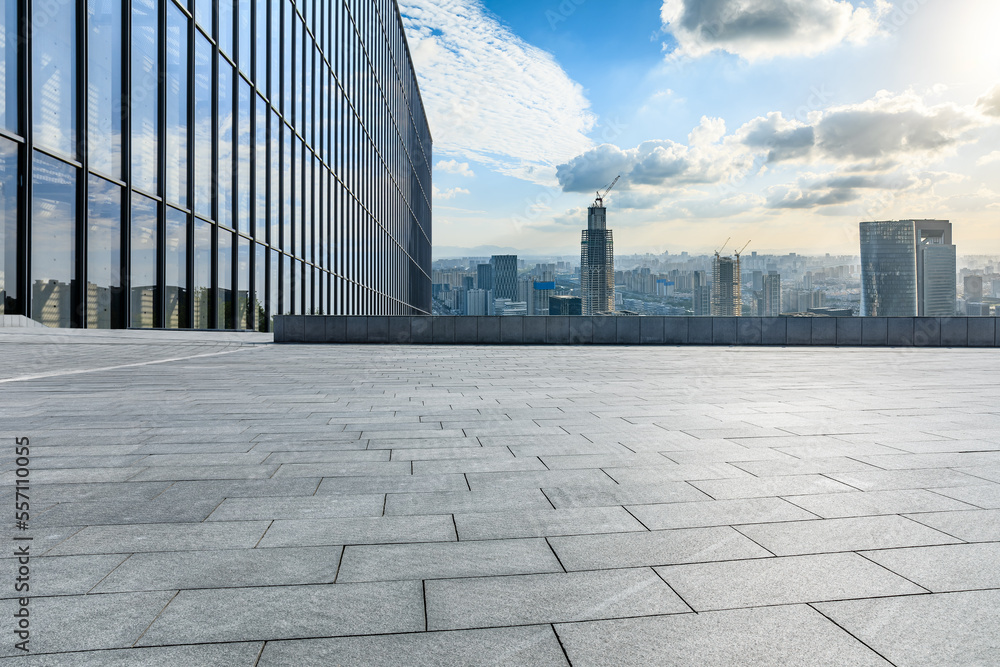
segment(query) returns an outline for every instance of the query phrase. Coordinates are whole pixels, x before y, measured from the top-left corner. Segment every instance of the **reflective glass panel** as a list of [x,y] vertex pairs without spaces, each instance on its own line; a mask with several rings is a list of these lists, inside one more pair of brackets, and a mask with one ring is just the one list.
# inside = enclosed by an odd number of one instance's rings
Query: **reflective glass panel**
[[269,277],[268,290],[268,324],[269,330],[272,330],[273,316],[280,313],[279,291],[280,285],[279,275],[280,263],[278,253],[273,250],[269,251],[269,258],[268,273]]
[[122,192],[120,187],[101,178],[91,175],[89,179],[88,193],[87,252],[87,278],[86,282],[87,318],[87,328],[109,329],[124,327],[123,295],[121,276]]
[[270,167],[267,138],[268,118],[266,102],[261,97],[256,97],[256,102],[255,173],[256,180],[255,229],[255,237],[258,241],[266,242],[268,229],[267,206],[267,179]]
[[210,329],[210,309],[212,265],[212,224],[195,218],[193,261],[194,265],[194,282],[192,289],[194,312],[194,327],[200,329]]
[[34,153],[32,199],[31,260],[32,318],[49,327],[71,327],[72,290],[75,286],[76,186],[77,171],[73,167],[40,153]]
[[157,246],[157,201],[133,192],[130,228],[130,271],[131,327],[151,328],[156,326],[155,319],[156,302],[158,296],[156,276]]
[[188,77],[187,72],[188,52],[188,19],[174,4],[167,2],[166,120],[166,193],[167,201],[187,207],[187,176],[188,168],[187,147]]
[[5,0],[0,11],[0,91],[4,97],[0,101],[0,126],[13,132],[18,131],[17,101],[18,65],[17,54],[18,36],[17,3],[11,0]]
[[[33,3],[32,30],[32,69],[33,121],[34,141],[38,145],[74,158],[76,154],[77,126],[76,121],[76,66],[78,59],[76,55],[76,3]],[[12,4],[9,0],[5,0],[5,5]]]
[[17,281],[18,255],[17,250],[18,153],[17,144],[6,139],[0,138],[0,314],[8,314],[17,313],[19,300]]
[[220,225],[231,227],[233,223],[233,137],[234,127],[233,68],[220,57],[219,64],[218,108],[219,117],[218,128],[218,221]]
[[255,266],[253,305],[254,327],[259,331],[268,331],[267,304],[267,271],[266,260],[267,252],[266,247],[260,244],[255,244]]
[[188,313],[189,294],[187,277],[188,235],[188,216],[184,212],[168,207],[166,217],[165,260],[165,324],[167,328],[190,328]]
[[157,192],[157,170],[158,75],[158,55],[157,4],[155,0],[133,0],[132,31],[132,79],[130,117],[132,129],[132,186],[150,193]]
[[253,42],[251,38],[251,0],[238,0],[237,8],[238,12],[237,18],[238,34],[239,43],[238,44],[239,54],[238,65],[240,70],[249,77],[252,73],[251,68],[252,59],[251,57]]
[[282,23],[282,45],[283,49],[282,70],[283,91],[282,100],[282,106],[283,114],[286,120],[291,121],[291,103],[293,98],[294,74],[292,26],[292,17],[294,11],[290,0],[278,0],[284,8]]
[[122,68],[121,59],[122,37],[121,2],[114,0],[89,0],[88,79],[88,158],[90,168],[116,178],[121,178],[122,108]]
[[236,295],[237,321],[236,325],[238,329],[252,328],[248,319],[251,315],[250,272],[250,257],[252,242],[238,236],[234,238],[237,245],[237,251],[236,255],[237,285]]
[[255,82],[258,90],[267,97],[268,93],[268,25],[269,13],[268,0],[256,0],[256,26],[255,30],[256,46],[256,59]]
[[295,310],[293,305],[292,294],[292,268],[290,256],[282,254],[281,259],[282,280],[281,283],[281,314],[294,314]]
[[283,140],[282,144],[283,152],[282,181],[283,214],[282,223],[282,239],[281,248],[287,252],[292,252],[292,227],[293,223],[292,214],[293,191],[292,186],[292,139],[291,134],[287,126],[282,126]]
[[[194,179],[195,211],[206,218],[212,216],[212,189],[213,179],[212,156],[212,135],[214,120],[212,110],[213,70],[212,69],[212,46],[202,35],[196,33],[195,46],[195,92],[194,119],[195,127],[194,166],[195,170]],[[197,5],[201,6],[206,0],[199,0]]]
[[217,329],[233,329],[234,301],[232,277],[233,263],[233,242],[234,234],[219,228],[218,233],[217,275],[218,299],[216,304],[217,310]]
[[221,50],[231,57],[235,55],[233,50],[234,28],[234,6],[237,0],[218,0],[218,11],[219,29],[218,42]]
[[249,85],[240,77],[238,83],[238,93],[239,121],[236,128],[237,138],[237,192],[236,196],[237,208],[237,230],[244,234],[250,234],[251,198],[251,117],[253,110],[251,106],[254,96]]
[[213,35],[214,26],[213,15],[213,4],[212,0],[195,0],[195,17],[196,21],[205,31],[209,35]]
[[270,154],[270,204],[269,209],[270,221],[269,244],[273,247],[279,247],[281,239],[280,232],[281,192],[281,163],[282,159],[281,142],[281,124],[277,115],[272,111],[270,115],[271,121],[271,131],[269,144]]

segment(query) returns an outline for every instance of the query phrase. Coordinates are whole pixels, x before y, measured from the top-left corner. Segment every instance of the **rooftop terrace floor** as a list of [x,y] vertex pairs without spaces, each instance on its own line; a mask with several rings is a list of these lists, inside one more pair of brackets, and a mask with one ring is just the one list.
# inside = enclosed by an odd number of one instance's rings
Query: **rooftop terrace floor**
[[[0,660],[3,665],[664,665],[1000,665],[1000,357],[995,350],[894,349],[409,347],[275,346],[257,334],[100,333],[0,330],[0,454],[7,506],[0,587],[0,656],[14,656],[15,537],[31,536],[30,656]],[[30,527],[14,528],[14,437],[30,437]]]

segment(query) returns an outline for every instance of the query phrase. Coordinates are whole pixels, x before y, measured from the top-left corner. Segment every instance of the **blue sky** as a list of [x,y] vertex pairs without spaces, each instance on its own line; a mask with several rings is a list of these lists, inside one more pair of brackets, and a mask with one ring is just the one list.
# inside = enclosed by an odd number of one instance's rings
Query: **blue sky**
[[727,237],[753,239],[753,248],[763,252],[857,252],[857,222],[870,219],[951,218],[961,254],[1000,253],[1000,52],[992,32],[1000,22],[1000,3],[988,0],[640,0],[625,4],[585,0],[399,0],[435,140],[435,256],[484,245],[516,248],[521,253],[575,253],[594,190],[624,174],[608,205],[619,251],[708,251]]

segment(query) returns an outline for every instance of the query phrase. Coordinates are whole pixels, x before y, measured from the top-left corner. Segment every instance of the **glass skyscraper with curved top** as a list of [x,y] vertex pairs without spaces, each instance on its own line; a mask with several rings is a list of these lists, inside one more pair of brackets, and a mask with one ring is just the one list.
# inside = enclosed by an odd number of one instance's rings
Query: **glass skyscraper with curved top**
[[23,314],[51,326],[101,328],[246,328],[267,330],[275,314],[421,314],[431,306],[431,138],[396,2],[384,0],[5,0],[0,22],[0,314]]

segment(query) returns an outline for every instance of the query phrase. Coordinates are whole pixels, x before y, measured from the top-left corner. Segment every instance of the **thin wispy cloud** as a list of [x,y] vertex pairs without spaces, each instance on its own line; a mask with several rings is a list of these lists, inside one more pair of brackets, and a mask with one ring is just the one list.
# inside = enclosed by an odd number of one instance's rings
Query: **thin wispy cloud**
[[449,157],[483,163],[502,173],[537,182],[551,182],[555,166],[591,146],[587,134],[596,122],[581,86],[572,80],[550,54],[526,43],[486,10],[480,0],[401,0],[400,6],[418,75],[422,95],[428,111],[437,152]]
[[855,6],[845,0],[664,0],[661,12],[664,29],[672,35],[677,44],[671,55],[675,57],[701,57],[716,51],[729,53],[753,61],[790,56],[811,56],[827,51],[844,43],[863,44],[880,32],[879,22],[892,8],[886,0],[874,0],[872,5]]

